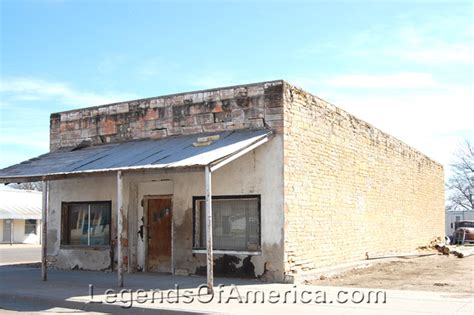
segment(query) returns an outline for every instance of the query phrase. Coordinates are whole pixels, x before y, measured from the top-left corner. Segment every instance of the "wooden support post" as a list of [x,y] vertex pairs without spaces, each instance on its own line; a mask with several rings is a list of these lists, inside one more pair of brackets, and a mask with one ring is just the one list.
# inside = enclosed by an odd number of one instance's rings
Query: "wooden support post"
[[43,181],[42,190],[43,188],[42,195],[42,238],[41,243],[42,247],[41,256],[41,272],[43,281],[47,281],[47,228],[48,212],[49,186],[47,181]]
[[117,175],[117,201],[116,199],[117,205],[117,266],[118,286],[123,288],[123,267],[122,244],[123,220],[123,198],[122,193],[123,189],[122,172],[118,170]]
[[206,193],[205,197],[206,211],[206,233],[207,255],[207,278],[208,294],[213,294],[213,255],[212,222],[212,187],[211,180],[212,174],[209,166],[206,166],[205,171],[205,183]]

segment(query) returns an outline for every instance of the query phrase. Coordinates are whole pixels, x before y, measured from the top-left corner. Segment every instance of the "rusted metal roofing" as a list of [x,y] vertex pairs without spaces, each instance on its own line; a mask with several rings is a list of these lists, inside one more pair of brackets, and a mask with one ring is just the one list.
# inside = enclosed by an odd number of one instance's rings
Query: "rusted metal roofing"
[[42,192],[2,188],[0,190],[0,219],[41,219],[42,203]]
[[[214,133],[174,136],[156,140],[148,139],[80,148],[64,152],[51,152],[26,161],[0,170],[0,182],[26,181],[24,179],[37,180],[50,176],[111,171],[141,169],[154,169],[192,167],[206,166],[237,153],[271,135],[272,131],[268,129],[256,130],[227,131]],[[196,145],[199,138],[214,136],[219,139],[212,141],[209,145]]]

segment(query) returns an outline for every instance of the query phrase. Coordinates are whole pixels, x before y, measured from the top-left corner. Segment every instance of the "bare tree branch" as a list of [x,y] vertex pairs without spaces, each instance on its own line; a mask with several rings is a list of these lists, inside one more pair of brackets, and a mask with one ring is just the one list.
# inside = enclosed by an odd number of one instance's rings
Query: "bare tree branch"
[[455,161],[451,166],[453,173],[447,184],[448,193],[449,191],[447,210],[474,210],[474,147],[467,139],[463,146],[459,148],[455,155]]
[[28,182],[24,183],[15,183],[9,184],[9,187],[16,188],[14,189],[29,190],[42,191],[42,183],[40,182]]

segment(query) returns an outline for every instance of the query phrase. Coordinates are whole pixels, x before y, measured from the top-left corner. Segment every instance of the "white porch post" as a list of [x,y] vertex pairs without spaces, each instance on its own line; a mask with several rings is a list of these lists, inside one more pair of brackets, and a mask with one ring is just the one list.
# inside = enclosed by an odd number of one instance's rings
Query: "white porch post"
[[42,184],[42,238],[41,243],[42,247],[41,256],[41,272],[43,281],[47,281],[47,229],[48,207],[48,197],[49,193],[48,190],[49,186],[47,181],[43,181]]
[[123,288],[123,267],[122,246],[122,242],[123,220],[123,202],[122,191],[123,189],[122,172],[118,170],[117,175],[117,201],[116,199],[117,205],[117,266],[118,286]]
[[207,278],[208,294],[213,294],[213,255],[212,222],[212,195],[211,180],[212,174],[209,166],[206,166],[205,171],[205,179],[206,193],[205,197],[206,211],[206,233],[207,255]]
[[14,219],[11,219],[10,222],[10,246],[14,245],[13,244],[14,238],[13,240],[14,236]]

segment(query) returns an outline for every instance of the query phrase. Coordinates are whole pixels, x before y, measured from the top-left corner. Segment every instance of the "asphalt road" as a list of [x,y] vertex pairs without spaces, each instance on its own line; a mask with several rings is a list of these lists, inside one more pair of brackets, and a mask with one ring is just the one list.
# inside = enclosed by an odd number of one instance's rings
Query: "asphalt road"
[[17,244],[11,246],[8,244],[0,244],[0,265],[5,265],[25,263],[32,263],[41,261],[41,245]]
[[72,315],[81,314],[96,315],[100,315],[111,314],[109,313],[105,313],[85,311],[76,309],[57,307],[41,303],[37,303],[30,301],[4,301],[0,300],[0,314],[4,315],[19,314],[51,314]]

